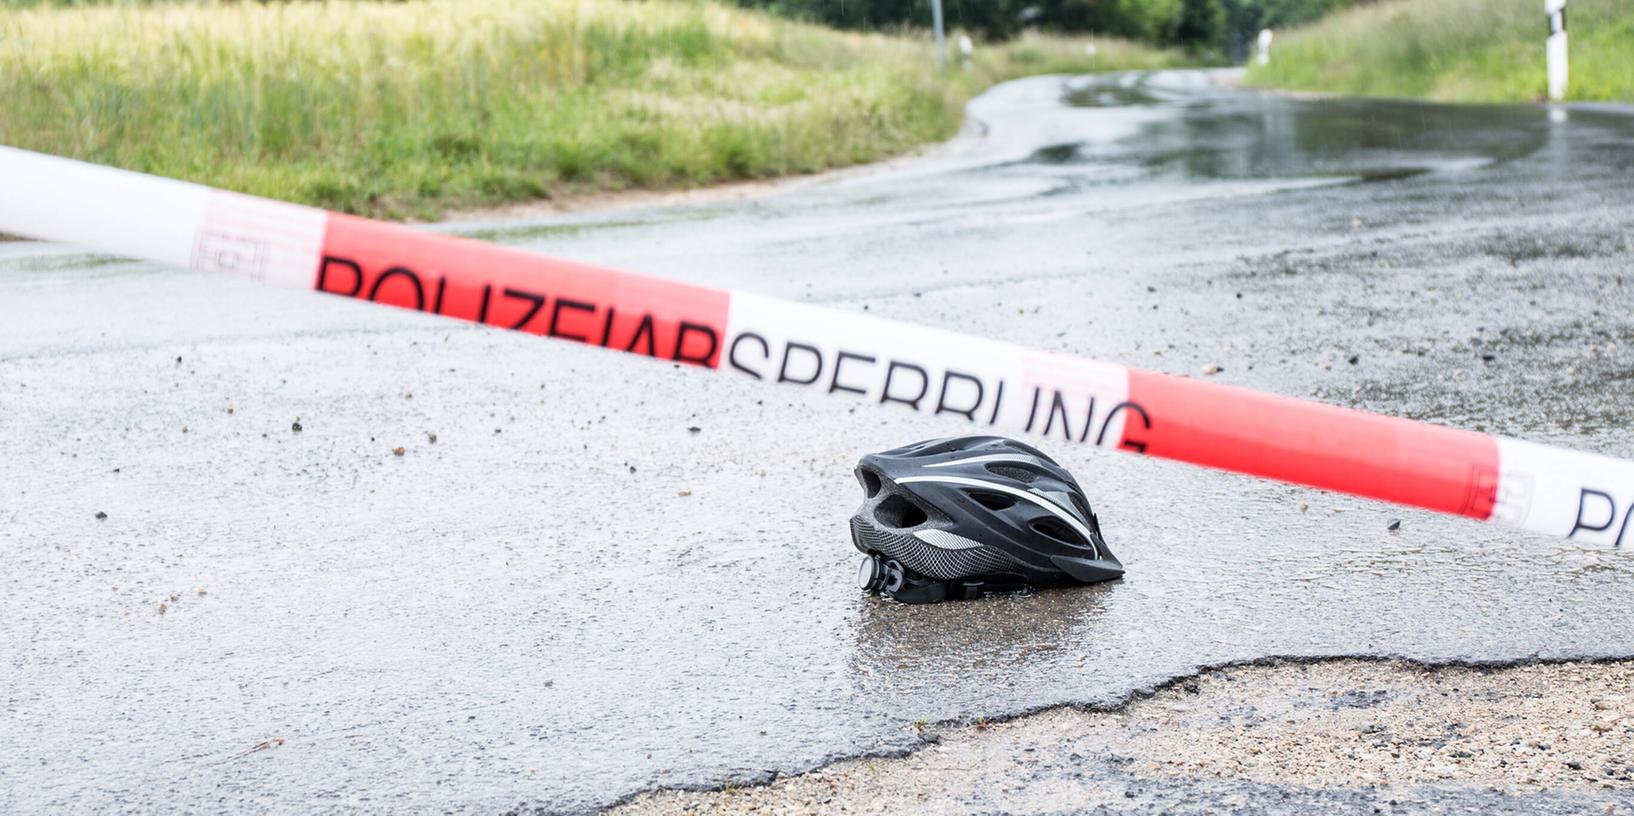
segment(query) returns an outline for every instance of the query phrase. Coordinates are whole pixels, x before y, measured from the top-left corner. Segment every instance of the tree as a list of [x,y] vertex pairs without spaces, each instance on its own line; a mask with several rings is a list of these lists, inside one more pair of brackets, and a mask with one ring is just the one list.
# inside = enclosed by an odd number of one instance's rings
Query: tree
[[1175,35],[1175,41],[1195,54],[1225,53],[1230,47],[1226,10],[1221,0],[1185,0]]

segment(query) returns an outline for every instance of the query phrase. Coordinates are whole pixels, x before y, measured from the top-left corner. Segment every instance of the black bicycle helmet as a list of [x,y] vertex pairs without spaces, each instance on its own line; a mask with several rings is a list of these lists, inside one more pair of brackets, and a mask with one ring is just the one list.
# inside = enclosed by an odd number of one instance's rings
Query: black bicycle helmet
[[1124,568],[1107,547],[1095,516],[1076,480],[1050,457],[1022,442],[996,436],[973,435],[928,441],[864,456],[855,469],[866,499],[850,521],[853,543],[865,556],[858,573],[859,586],[905,603],[924,603],[1042,587],[1092,583],[1120,578]]

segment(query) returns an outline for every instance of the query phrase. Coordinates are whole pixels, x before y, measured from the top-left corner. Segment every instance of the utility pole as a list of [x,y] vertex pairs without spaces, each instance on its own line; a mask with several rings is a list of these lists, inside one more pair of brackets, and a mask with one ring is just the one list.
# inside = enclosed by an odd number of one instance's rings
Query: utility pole
[[1545,9],[1548,17],[1549,33],[1546,43],[1547,79],[1548,95],[1551,101],[1561,101],[1566,94],[1568,81],[1567,30],[1565,10],[1567,0],[1545,0]]
[[937,65],[939,71],[945,70],[944,25],[942,4],[941,0],[932,0],[933,20]]

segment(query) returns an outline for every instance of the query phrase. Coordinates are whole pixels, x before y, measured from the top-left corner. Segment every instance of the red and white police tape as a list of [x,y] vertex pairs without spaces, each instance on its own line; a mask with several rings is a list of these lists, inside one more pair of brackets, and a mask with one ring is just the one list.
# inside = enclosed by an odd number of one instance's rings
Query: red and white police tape
[[1029,432],[1451,513],[1587,542],[1621,546],[1634,516],[1634,462],[1133,369],[930,328],[735,291],[719,290],[541,256],[514,249],[0,146],[0,231],[281,286],[310,289],[736,373],[766,382],[785,383],[961,420],[980,429]]

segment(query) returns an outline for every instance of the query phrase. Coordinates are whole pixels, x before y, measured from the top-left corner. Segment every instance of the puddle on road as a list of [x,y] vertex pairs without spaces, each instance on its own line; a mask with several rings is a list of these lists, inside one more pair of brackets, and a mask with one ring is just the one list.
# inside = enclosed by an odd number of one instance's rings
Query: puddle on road
[[461,225],[452,230],[455,235],[474,240],[503,243],[519,243],[549,238],[579,237],[593,231],[646,226],[648,221],[626,219],[622,220],[559,222],[531,222],[511,224],[483,225],[471,228]]
[[1064,96],[1064,101],[1069,105],[1076,107],[1116,107],[1157,104],[1163,101],[1158,95],[1135,84],[1113,84],[1100,82],[1069,89]]
[[1396,180],[1425,173],[1466,170],[1521,158],[1540,150],[1548,141],[1550,125],[1546,110],[1532,106],[1454,106],[1390,100],[1299,100],[1277,95],[1188,89],[1181,96],[1120,77],[1107,77],[1069,88],[1062,98],[1069,105],[1088,108],[1157,104],[1174,95],[1181,114],[1144,123],[1134,135],[1111,143],[1077,142],[1051,145],[1034,152],[1029,161],[1046,165],[1089,164],[1139,164],[1155,175],[1176,175],[1192,179],[1250,179],[1304,177],[1353,177],[1365,181]]

